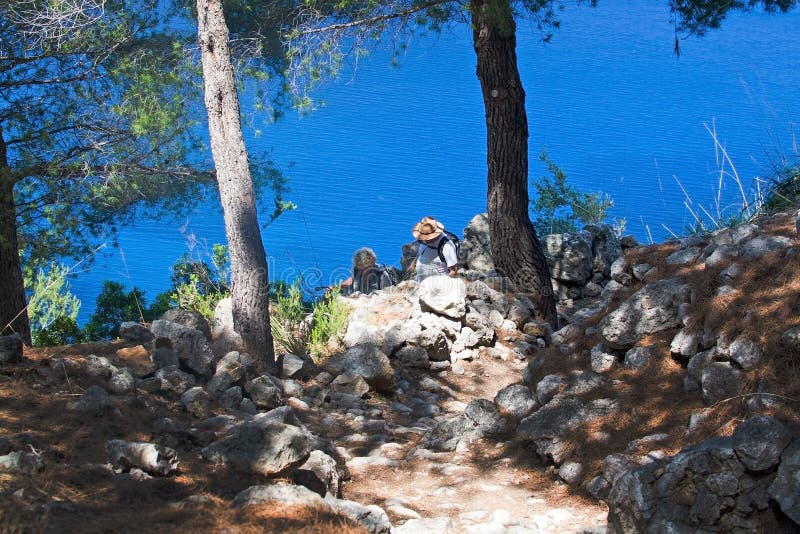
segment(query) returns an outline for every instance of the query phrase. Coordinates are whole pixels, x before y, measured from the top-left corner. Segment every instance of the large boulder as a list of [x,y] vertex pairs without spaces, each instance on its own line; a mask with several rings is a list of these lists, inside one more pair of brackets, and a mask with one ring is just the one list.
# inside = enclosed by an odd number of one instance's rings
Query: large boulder
[[297,427],[266,419],[255,419],[233,427],[226,437],[202,449],[203,457],[213,463],[228,465],[237,471],[271,476],[289,473],[307,460],[312,450],[313,439],[309,433]]
[[17,333],[10,335],[0,336],[0,364],[7,363],[14,363],[22,361],[23,355],[23,342],[21,337]]
[[366,344],[353,347],[342,353],[336,354],[327,359],[323,366],[325,370],[335,376],[346,372],[363,377],[366,382],[378,391],[392,391],[395,385],[394,372],[388,357],[383,352],[373,345]]
[[781,509],[796,525],[800,525],[800,438],[795,438],[791,444],[784,449],[776,476],[769,489],[769,494],[778,504]]
[[248,376],[252,376],[256,370],[256,362],[249,354],[236,351],[232,351],[228,353],[217,363],[214,375],[209,381],[206,387],[211,394],[219,395],[230,388],[236,385],[242,385]]
[[108,393],[101,387],[96,385],[92,385],[77,399],[68,403],[67,408],[74,411],[87,415],[96,416],[100,416],[118,412]]
[[680,326],[680,306],[691,301],[691,288],[679,278],[672,278],[651,283],[636,292],[600,322],[599,326],[601,333],[610,346],[614,348],[630,348],[644,336]]
[[494,399],[494,403],[498,408],[501,415],[509,418],[518,421],[529,415],[539,406],[538,401],[535,394],[526,386],[522,384],[514,384],[500,390],[496,395]]
[[211,378],[213,371],[214,355],[208,343],[204,333],[199,330],[166,320],[155,320],[151,326],[151,330],[156,338],[156,345],[171,348],[177,356],[182,367],[202,377]]
[[592,249],[593,235],[586,231],[581,231],[576,233],[554,234],[545,237],[545,253],[548,258],[551,270],[551,277],[559,281],[582,285],[590,279],[593,259]]
[[468,269],[484,272],[494,271],[495,265],[491,252],[489,226],[489,221],[486,214],[478,214],[471,219],[464,231],[464,239],[462,245],[462,256],[467,265]]
[[767,471],[777,466],[781,459],[782,453],[793,437],[786,427],[776,419],[765,415],[757,415],[738,425],[732,436],[733,447],[740,461],[751,471]]
[[144,325],[138,322],[130,321],[122,322],[119,328],[119,337],[128,342],[139,343],[146,343],[152,340],[154,336],[150,330]]
[[621,242],[614,227],[608,224],[600,224],[596,225],[588,225],[583,229],[593,235],[592,248],[592,272],[602,274],[604,279],[609,278],[611,265],[622,255],[622,249]]
[[592,401],[587,401],[575,396],[570,396],[562,393],[531,415],[522,420],[516,430],[516,440],[526,446],[531,446],[544,459],[550,460],[559,466],[569,455],[572,448],[570,437],[572,432],[594,419],[612,414],[618,409],[617,403],[608,399],[599,399]]
[[244,387],[257,407],[270,410],[283,404],[283,389],[280,380],[270,375],[262,375],[247,382]]
[[343,475],[338,466],[334,458],[320,450],[315,450],[310,453],[308,460],[292,473],[292,477],[293,481],[309,488],[324,497],[329,494],[335,497],[340,497]]
[[[683,449],[673,457],[621,464],[616,473],[605,477],[613,484],[606,498],[609,507],[609,523],[617,533],[660,532],[795,532],[800,524],[797,508],[799,491],[797,448],[786,444],[786,429],[774,419],[757,415],[739,426],[732,437],[713,438]],[[776,500],[786,518],[770,506],[770,499]],[[742,461],[759,468],[754,471]]]
[[458,320],[462,319],[466,313],[466,285],[462,279],[445,276],[432,276],[423,280],[418,287],[418,295],[421,309]]
[[211,330],[208,322],[203,315],[198,312],[179,308],[174,308],[166,311],[160,319],[175,323],[198,330],[203,333],[207,340],[211,340]]
[[742,384],[742,372],[729,362],[722,362],[712,361],[703,368],[701,375],[701,383],[703,400],[708,404],[712,405],[723,400],[734,397],[741,392]]

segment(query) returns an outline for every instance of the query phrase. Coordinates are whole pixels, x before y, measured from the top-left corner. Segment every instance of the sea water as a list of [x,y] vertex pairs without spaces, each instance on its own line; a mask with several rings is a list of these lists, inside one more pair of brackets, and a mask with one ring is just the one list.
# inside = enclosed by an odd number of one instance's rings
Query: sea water
[[[797,156],[795,133],[800,107],[800,11],[774,15],[759,13],[733,15],[704,37],[680,39],[680,57],[673,53],[675,35],[666,3],[640,0],[624,2],[601,1],[597,8],[571,6],[562,13],[562,26],[547,45],[530,20],[518,22],[518,62],[525,91],[530,134],[530,180],[548,174],[537,156],[543,150],[566,173],[569,183],[583,191],[608,193],[615,201],[608,220],[625,223],[625,231],[647,244],[685,233],[699,215],[711,226],[710,218],[733,216],[743,202],[737,179],[749,197],[756,177],[768,177],[782,157]],[[262,230],[272,279],[290,281],[303,274],[308,290],[346,278],[354,249],[370,245],[383,263],[399,265],[401,244],[412,241],[411,228],[423,216],[432,215],[459,234],[474,215],[486,211],[486,126],[469,27],[462,25],[441,35],[413,41],[395,67],[388,51],[376,50],[336,81],[327,82],[311,96],[325,103],[304,117],[290,112],[276,124],[248,111],[243,125],[250,154],[268,154],[288,175],[290,192],[284,196],[299,206]],[[79,322],[88,319],[104,279],[143,289],[148,302],[170,286],[170,266],[185,253],[207,261],[213,243],[226,243],[221,211],[216,202],[208,200],[183,221],[141,220],[121,233],[117,249],[108,240],[89,268],[77,267],[71,290],[83,301]],[[241,95],[246,111],[248,95]]]

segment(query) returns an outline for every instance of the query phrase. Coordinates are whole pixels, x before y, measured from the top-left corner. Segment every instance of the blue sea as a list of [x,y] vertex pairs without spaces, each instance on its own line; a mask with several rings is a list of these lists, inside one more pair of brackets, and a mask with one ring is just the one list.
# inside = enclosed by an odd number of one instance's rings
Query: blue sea
[[[757,177],[769,177],[781,159],[798,157],[797,133],[800,111],[800,10],[787,14],[736,14],[704,37],[681,39],[679,57],[673,53],[674,35],[666,1],[601,1],[597,8],[570,6],[562,13],[562,25],[549,44],[544,44],[533,22],[520,21],[517,31],[519,67],[526,92],[530,135],[530,179],[548,174],[538,157],[543,148],[581,191],[607,193],[615,200],[609,218],[625,222],[625,233],[635,235],[641,243],[660,242],[674,234],[685,234],[697,214],[732,215],[743,202],[736,176],[749,196]],[[353,250],[370,245],[383,263],[399,265],[401,244],[412,241],[411,228],[423,215],[433,215],[459,234],[474,215],[486,211],[486,138],[483,107],[469,28],[465,24],[443,34],[411,42],[398,67],[392,65],[390,52],[378,49],[337,80],[326,83],[311,96],[323,102],[314,113],[302,116],[291,112],[274,124],[247,109],[248,94],[243,94],[244,127],[250,154],[269,154],[290,178],[288,198],[298,205],[262,231],[272,279],[291,281],[303,273],[308,288],[346,278]],[[183,221],[141,220],[121,233],[118,249],[106,243],[89,267],[78,266],[70,289],[83,301],[79,322],[90,316],[104,279],[143,289],[148,302],[169,286],[171,265],[185,252],[205,260],[213,244],[226,242],[220,207],[209,201]]]

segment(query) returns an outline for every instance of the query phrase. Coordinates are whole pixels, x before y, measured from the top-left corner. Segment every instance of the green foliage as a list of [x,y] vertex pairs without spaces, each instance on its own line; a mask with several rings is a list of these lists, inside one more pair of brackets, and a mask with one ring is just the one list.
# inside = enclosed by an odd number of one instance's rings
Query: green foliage
[[291,286],[283,282],[273,283],[274,289],[273,303],[270,308],[270,323],[273,339],[276,349],[280,352],[302,355],[308,352],[308,341],[309,325],[306,319],[310,309],[303,300],[302,285],[302,278],[298,277]]
[[[195,39],[193,33],[166,21],[158,0],[106,0],[100,12],[80,12],[90,4],[12,0],[0,3],[0,42],[4,43],[0,69],[0,135],[11,141],[0,165],[4,177],[13,183],[19,244],[24,264],[32,268],[45,265],[54,257],[86,258],[100,239],[113,238],[118,228],[146,210],[154,215],[179,215],[205,196],[200,194],[204,186],[214,182],[209,163],[197,157],[202,141],[197,135],[196,108],[202,101],[196,70],[187,59],[184,47]],[[75,9],[70,19],[51,19],[67,5]]]
[[602,223],[607,217],[607,210],[613,206],[613,201],[608,194],[600,193],[583,193],[567,183],[567,178],[563,170],[550,160],[544,148],[538,158],[546,164],[550,176],[543,176],[532,184],[536,191],[536,199],[531,201],[531,210],[535,216],[534,225],[539,236],[560,233],[578,231],[578,223],[584,225]]
[[766,213],[772,213],[795,206],[800,198],[800,164],[789,164],[775,170],[774,174],[768,181],[768,191],[764,199],[762,206],[762,211]]
[[345,300],[341,299],[338,287],[327,293],[318,301],[311,303],[304,300],[302,289],[302,278],[298,277],[292,285],[281,282],[275,283],[270,314],[271,328],[276,350],[283,353],[310,354],[318,363],[326,358],[341,340],[352,310]]
[[173,265],[171,279],[174,287],[168,293],[169,297],[159,295],[156,300],[159,307],[177,307],[199,313],[212,324],[214,320],[214,312],[218,302],[230,294],[227,282],[229,257],[227,245],[213,244],[210,255],[211,265],[186,253]]
[[692,35],[704,35],[707,30],[719,28],[722,22],[731,11],[748,11],[761,6],[767,12],[773,13],[778,11],[787,12],[797,4],[796,0],[672,0],[669,4],[676,27],[676,32]]
[[127,321],[149,322],[152,318],[150,311],[147,307],[143,291],[135,287],[130,291],[126,292],[123,284],[107,280],[103,284],[103,288],[96,300],[96,307],[95,311],[84,328],[84,335],[87,340],[109,340],[117,337],[120,324]]
[[46,327],[32,331],[33,345],[38,347],[47,346],[55,346],[79,343],[84,341],[84,332],[78,325],[75,319],[68,317],[61,316],[56,319]]
[[25,273],[25,285],[28,290],[28,312],[31,325],[34,346],[46,346],[78,342],[81,338],[80,330],[77,325],[76,320],[81,304],[80,300],[71,293],[67,277],[70,272],[70,268],[52,261],[47,268],[39,268],[33,273],[29,270]]
[[171,293],[171,300],[175,302],[179,308],[196,312],[201,314],[208,322],[213,324],[215,308],[218,302],[229,295],[228,290],[212,290],[204,289],[205,284],[202,280],[199,275],[191,274],[188,282],[178,285],[173,293]]
[[70,292],[70,288],[67,278],[70,272],[70,267],[52,261],[47,268],[37,268],[33,274],[29,270],[25,272],[25,285],[28,289],[28,312],[33,330],[46,328],[60,317],[76,318],[80,309],[80,300]]
[[350,317],[352,309],[346,301],[340,298],[339,287],[325,295],[315,304],[312,314],[312,324],[308,339],[310,352],[315,361],[319,363],[329,356],[331,349],[335,347],[340,343]]
[[96,301],[96,308],[79,337],[84,340],[107,340],[116,337],[121,322],[130,321],[149,322],[161,316],[168,310],[175,307],[198,312],[206,318],[209,322],[213,322],[216,304],[230,293],[226,283],[228,264],[228,251],[226,246],[215,244],[211,252],[211,265],[186,254],[176,261],[173,268],[171,289],[158,295],[149,307],[142,291],[136,287],[126,292],[124,285],[113,281],[105,281],[101,292]]

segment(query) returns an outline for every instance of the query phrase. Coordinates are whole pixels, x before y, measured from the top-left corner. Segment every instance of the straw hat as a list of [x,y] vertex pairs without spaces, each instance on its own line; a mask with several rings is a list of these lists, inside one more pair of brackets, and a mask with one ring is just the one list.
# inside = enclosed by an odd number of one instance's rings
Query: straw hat
[[418,223],[413,227],[412,234],[416,239],[424,241],[432,240],[441,235],[444,229],[444,225],[436,220],[432,217],[426,216]]

